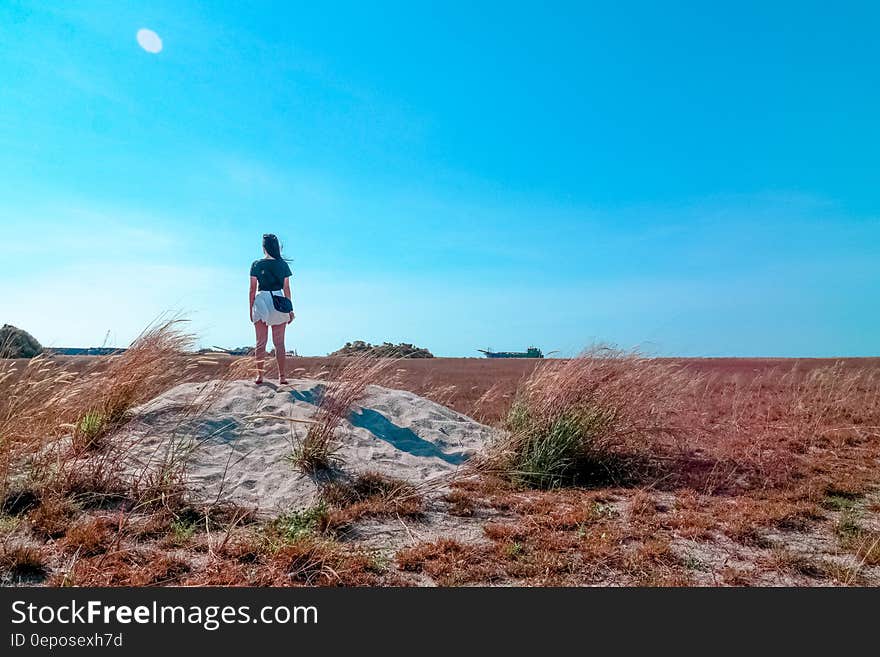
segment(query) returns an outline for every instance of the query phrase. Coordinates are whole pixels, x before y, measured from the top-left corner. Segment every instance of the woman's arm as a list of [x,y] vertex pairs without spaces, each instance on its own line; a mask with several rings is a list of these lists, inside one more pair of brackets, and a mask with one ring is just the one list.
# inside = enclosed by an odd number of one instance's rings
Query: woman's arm
[[[290,277],[285,277],[284,282],[284,293],[286,297],[292,301],[290,286]],[[288,324],[292,322],[295,317],[295,313],[292,311],[289,313],[290,317]]]
[[255,298],[257,291],[258,279],[252,275],[250,278],[249,303],[249,310],[251,322],[253,322],[253,306]]

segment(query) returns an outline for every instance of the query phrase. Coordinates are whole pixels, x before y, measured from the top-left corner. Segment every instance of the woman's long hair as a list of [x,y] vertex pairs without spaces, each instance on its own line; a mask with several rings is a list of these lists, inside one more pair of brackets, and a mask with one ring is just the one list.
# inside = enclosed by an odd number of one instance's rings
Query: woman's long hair
[[263,248],[270,257],[277,260],[286,260],[282,257],[281,250],[281,246],[276,235],[272,234],[264,234],[262,244]]

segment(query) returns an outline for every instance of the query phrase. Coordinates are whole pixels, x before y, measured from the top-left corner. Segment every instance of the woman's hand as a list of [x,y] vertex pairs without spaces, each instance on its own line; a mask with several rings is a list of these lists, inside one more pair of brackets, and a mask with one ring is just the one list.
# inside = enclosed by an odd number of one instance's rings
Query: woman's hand
[[258,291],[258,279],[254,276],[250,276],[249,301],[249,306],[250,318],[252,324],[253,322],[253,307],[255,300],[256,295]]
[[292,310],[289,314],[290,317],[288,323],[289,324],[293,322],[295,317],[295,314]]

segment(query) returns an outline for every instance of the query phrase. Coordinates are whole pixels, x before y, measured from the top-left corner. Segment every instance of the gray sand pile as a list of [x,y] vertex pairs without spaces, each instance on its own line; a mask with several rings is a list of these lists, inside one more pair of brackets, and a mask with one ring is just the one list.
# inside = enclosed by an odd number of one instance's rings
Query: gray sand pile
[[[315,478],[299,471],[289,459],[294,443],[305,434],[308,424],[289,420],[312,420],[325,383],[311,380],[294,380],[282,387],[240,381],[224,384],[218,382],[181,384],[135,411],[135,417],[121,438],[131,441],[129,466],[133,472],[155,467],[168,457],[185,458],[188,489],[201,502],[225,501],[258,508],[265,512],[282,512],[302,508],[314,502],[319,491]],[[337,430],[339,468],[348,473],[374,471],[416,484],[441,485],[492,438],[492,429],[439,404],[405,391],[369,386],[363,399]],[[210,404],[199,409],[200,401],[210,399]]]

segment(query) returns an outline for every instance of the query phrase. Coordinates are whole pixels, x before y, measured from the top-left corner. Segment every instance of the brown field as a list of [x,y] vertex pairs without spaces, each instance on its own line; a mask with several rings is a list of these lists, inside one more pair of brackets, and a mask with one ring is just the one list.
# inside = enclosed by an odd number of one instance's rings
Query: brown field
[[[462,413],[467,414],[490,424],[497,422],[506,414],[518,384],[544,361],[531,359],[433,358],[429,359],[402,359],[394,367],[398,374],[393,383],[398,387],[437,400]],[[657,359],[663,362],[676,362],[684,364],[695,373],[714,376],[724,380],[745,382],[760,375],[765,376],[797,369],[803,372],[840,365],[847,370],[880,370],[880,358],[831,358],[790,359],[780,358],[709,358]],[[291,376],[326,371],[334,372],[344,367],[346,359],[335,357],[288,357],[288,372]],[[198,364],[188,377],[207,380],[222,376],[232,364],[244,359],[220,355],[211,357],[215,364]],[[87,356],[77,357],[61,356],[54,359],[74,370],[87,370],[99,357]],[[271,357],[267,362],[267,377],[278,376]],[[488,397],[479,402],[488,393]]]
[[[165,490],[148,504],[124,491],[104,490],[100,503],[83,494],[105,484],[94,482],[12,485],[24,466],[7,454],[3,514],[0,518],[0,571],[7,580],[20,584],[133,585],[426,585],[879,585],[880,576],[880,359],[695,359],[658,361],[681,369],[691,383],[673,412],[680,436],[637,446],[652,455],[652,465],[628,481],[610,479],[591,486],[534,490],[485,470],[460,478],[442,500],[399,499],[374,482],[357,491],[337,491],[329,508],[311,517],[266,524],[241,509],[194,509]],[[488,424],[501,425],[519,387],[541,361],[437,358],[396,362],[381,382],[423,395]],[[188,357],[175,381],[236,376],[246,359]],[[289,358],[289,376],[327,376],[342,369],[345,358]],[[58,358],[53,363],[74,374],[101,372],[108,361],[89,357]],[[158,389],[170,381],[156,377]]]

